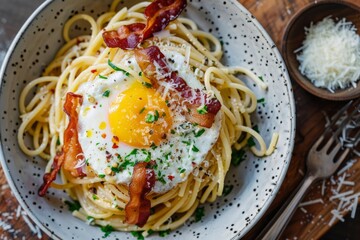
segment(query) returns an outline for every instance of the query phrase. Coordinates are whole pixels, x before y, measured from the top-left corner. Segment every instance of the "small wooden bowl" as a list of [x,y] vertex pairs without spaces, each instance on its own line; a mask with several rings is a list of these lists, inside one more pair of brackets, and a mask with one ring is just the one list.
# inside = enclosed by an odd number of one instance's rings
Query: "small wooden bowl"
[[324,99],[340,101],[354,99],[360,97],[360,81],[357,82],[357,88],[349,87],[345,89],[337,90],[333,93],[332,93],[326,89],[315,87],[308,78],[300,73],[299,68],[300,64],[296,58],[295,50],[301,47],[305,37],[305,31],[304,27],[310,27],[311,22],[316,23],[328,16],[332,16],[333,19],[339,19],[346,18],[347,21],[351,21],[357,28],[357,33],[360,34],[360,6],[353,3],[337,0],[328,0],[310,4],[305,7],[296,14],[290,21],[287,26],[283,36],[282,49],[282,53],[290,74],[291,76],[299,85],[312,94]]

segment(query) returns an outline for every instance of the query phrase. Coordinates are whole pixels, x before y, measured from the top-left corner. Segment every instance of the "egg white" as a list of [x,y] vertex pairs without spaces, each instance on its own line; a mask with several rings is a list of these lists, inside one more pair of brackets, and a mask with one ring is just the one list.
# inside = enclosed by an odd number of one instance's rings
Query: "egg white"
[[[131,86],[135,79],[127,76],[122,72],[118,71],[108,76],[108,79],[97,78],[93,81],[82,84],[76,92],[83,96],[83,103],[79,111],[79,120],[78,124],[79,136],[79,141],[83,150],[87,165],[91,167],[95,173],[102,177],[107,181],[111,181],[118,184],[130,184],[133,170],[133,166],[129,164],[126,169],[117,173],[113,176],[105,175],[105,169],[110,168],[115,164],[120,164],[126,161],[133,164],[137,161],[141,161],[148,160],[149,156],[156,162],[155,172],[157,179],[153,191],[159,193],[167,191],[171,189],[181,182],[187,179],[188,175],[202,162],[217,140],[219,135],[221,123],[221,111],[217,114],[215,121],[211,128],[202,128],[186,121],[184,116],[176,112],[172,112],[172,133],[167,134],[167,138],[158,146],[151,148],[143,149],[134,147],[120,142],[117,149],[112,148],[112,134],[108,118],[109,107],[116,97]],[[173,59],[168,64],[173,71],[177,71],[180,76],[193,88],[198,88],[203,89],[204,87],[197,78],[190,70],[186,63],[185,57],[177,52],[161,49],[167,59]],[[119,63],[114,63],[119,66],[130,66],[136,72],[140,72],[141,70],[136,61],[134,56],[128,55]],[[109,97],[103,97],[103,92],[110,89]],[[105,122],[106,127],[101,131],[98,127]],[[121,156],[121,160],[117,157],[117,153]],[[201,136],[195,136],[202,132]],[[170,106],[172,100],[169,98]],[[105,133],[105,138],[101,135]]]

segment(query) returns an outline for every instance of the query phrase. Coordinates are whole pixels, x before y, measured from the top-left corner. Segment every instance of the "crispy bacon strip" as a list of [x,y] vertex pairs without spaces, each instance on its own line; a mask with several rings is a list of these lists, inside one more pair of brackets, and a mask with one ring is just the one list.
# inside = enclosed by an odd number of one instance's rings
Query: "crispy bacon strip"
[[[166,58],[157,46],[152,46],[144,49],[135,49],[135,57],[140,67],[146,76],[151,79],[153,85],[157,88],[159,87],[158,81],[164,81],[171,84],[174,90],[179,93],[184,102],[185,106],[191,111],[186,112],[185,115],[188,121],[195,123],[208,128],[212,126],[215,117],[221,107],[221,103],[215,98],[209,98],[205,93],[198,89],[195,90],[188,86],[184,79],[177,75],[177,73],[171,71],[167,64]],[[206,107],[206,113],[201,114],[196,110],[204,104]]]
[[153,169],[149,168],[150,163],[144,162],[138,162],[134,167],[132,179],[129,188],[130,201],[127,204],[125,208],[125,219],[128,224],[135,224],[140,227],[145,225],[150,215],[151,206],[151,202],[145,196],[151,191],[155,184],[155,173]]
[[64,112],[68,115],[69,119],[69,123],[66,130],[64,132],[64,140],[63,151],[65,155],[64,160],[64,169],[68,171],[75,177],[83,177],[87,175],[82,172],[82,167],[75,168],[79,161],[83,161],[84,159],[83,151],[78,139],[78,132],[77,128],[78,124],[78,116],[77,107],[81,105],[83,99],[81,95],[74,94],[69,92],[66,96],[66,100],[64,106]]
[[158,32],[166,28],[170,21],[175,20],[181,13],[185,9],[187,4],[187,0],[156,0],[149,5],[145,10],[145,15],[147,19],[147,25],[143,32],[144,39],[151,37],[153,33]]
[[147,19],[147,24],[140,23],[136,23],[128,25],[122,26],[116,31],[105,31],[103,34],[103,38],[105,43],[108,47],[113,48],[119,47],[125,50],[130,49],[134,49],[138,44],[147,39],[153,36],[153,34],[162,30],[165,29],[169,22],[177,18],[185,8],[187,4],[187,0],[154,0],[145,10],[145,15]]
[[58,172],[59,172],[64,161],[64,156],[63,152],[59,152],[61,153],[56,154],[52,165],[52,169],[51,172],[44,174],[43,179],[43,183],[39,189],[38,194],[38,195],[43,197],[46,193],[48,188],[49,188],[51,183],[55,180]]
[[77,107],[82,104],[82,96],[71,93],[67,93],[64,108],[65,113],[69,116],[69,123],[64,133],[64,144],[61,152],[56,155],[53,163],[51,172],[44,174],[43,181],[44,181],[38,192],[39,196],[44,196],[51,183],[56,179],[56,175],[60,170],[63,165],[65,170],[69,171],[74,177],[82,177],[86,176],[81,167],[76,168],[77,163],[84,160],[83,152],[80,144],[78,140],[78,130],[77,132],[78,118]]
[[113,48],[119,47],[123,49],[132,49],[136,47],[142,40],[142,32],[146,26],[145,24],[141,23],[135,23],[133,24],[121,26],[116,32],[115,30],[111,31],[105,31],[103,34],[103,38],[105,42],[105,43],[108,47]]

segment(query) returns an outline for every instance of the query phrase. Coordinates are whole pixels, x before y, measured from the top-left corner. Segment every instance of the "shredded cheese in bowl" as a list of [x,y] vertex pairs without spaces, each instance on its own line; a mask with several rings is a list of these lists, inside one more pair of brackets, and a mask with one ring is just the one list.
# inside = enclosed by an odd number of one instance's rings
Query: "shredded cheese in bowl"
[[347,22],[345,18],[336,23],[330,17],[326,17],[321,21],[316,24],[311,23],[310,27],[305,29],[306,38],[303,43],[303,46],[294,52],[298,53],[297,58],[300,63],[299,70],[304,75],[317,87],[325,88],[332,92],[336,89],[343,89],[350,86],[356,87],[356,83],[360,77],[360,37],[356,32],[356,28],[351,22]]

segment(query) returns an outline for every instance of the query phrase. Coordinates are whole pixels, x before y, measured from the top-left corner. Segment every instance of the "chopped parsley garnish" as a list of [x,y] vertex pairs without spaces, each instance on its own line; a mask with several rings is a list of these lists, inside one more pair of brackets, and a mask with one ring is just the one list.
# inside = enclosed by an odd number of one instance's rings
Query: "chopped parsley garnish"
[[147,88],[152,88],[152,84],[151,84],[147,82],[142,82],[142,86],[143,85]]
[[99,197],[95,194],[92,195],[93,200],[97,200],[98,198]]
[[162,231],[160,231],[158,232],[160,237],[164,237],[170,234],[170,229]]
[[222,196],[226,196],[232,191],[233,187],[233,185],[225,185],[223,191]]
[[138,72],[140,73],[137,75],[142,76],[142,72]]
[[250,137],[247,141],[247,145],[248,147],[252,147],[256,145],[255,141],[254,141],[253,137]]
[[148,113],[145,119],[145,122],[148,123],[152,123],[156,122],[159,118],[159,113],[156,109],[155,112],[155,114],[154,115],[150,113]]
[[164,176],[159,177],[158,179],[162,184],[166,184],[166,182],[164,178]]
[[189,141],[183,141],[181,142],[188,146],[191,144]]
[[68,206],[69,211],[73,212],[74,211],[78,211],[81,207],[80,203],[77,201],[72,202],[67,200],[63,202]]
[[105,238],[109,236],[112,231],[113,233],[114,229],[111,225],[105,225],[107,226],[101,226],[100,228],[101,230],[104,234],[105,235],[101,237],[104,238]]
[[234,149],[233,148],[231,158],[231,162],[234,166],[238,166],[241,162],[245,160],[245,151],[242,149],[238,150]]
[[116,173],[120,173],[119,172],[124,170],[129,166],[134,166],[135,164],[135,163],[128,160],[126,160],[117,167],[111,167],[111,170]]
[[149,146],[154,150],[158,147],[154,144],[156,143],[153,143]]
[[208,108],[207,105],[204,105],[200,106],[198,109],[197,107],[197,111],[198,113],[203,115],[204,114],[209,113],[207,112]]
[[180,173],[184,173],[186,170],[187,169],[181,168],[178,169]]
[[56,144],[58,146],[61,144],[60,139],[61,138],[58,138]]
[[95,219],[95,218],[91,216],[87,216],[87,219],[86,217],[88,224],[91,224]]
[[265,99],[263,98],[259,99],[256,101],[259,103],[265,102]]
[[105,97],[109,97],[110,93],[110,90],[106,90],[103,94],[102,96]]
[[203,217],[205,216],[205,211],[204,207],[198,207],[195,211],[195,222],[199,222],[202,218]]
[[171,129],[170,133],[171,131],[171,134],[175,134],[176,133],[174,129]]
[[171,152],[169,152],[164,155],[164,156],[166,160],[169,160],[169,156],[171,155]]
[[155,116],[152,114],[148,113],[145,119],[146,124],[147,123],[151,123],[155,122]]
[[258,99],[257,102],[257,103],[261,103],[264,107],[265,106],[265,102],[266,104],[265,99],[266,98],[260,98],[262,99]]
[[144,149],[142,149],[142,153],[147,155],[145,160],[143,161],[146,162],[150,162],[151,160],[151,152],[148,151]]
[[108,64],[113,70],[118,71],[120,71],[124,73],[126,76],[130,76],[130,73],[125,70],[118,67],[112,63],[110,59],[108,60]]
[[197,152],[199,152],[199,149],[194,145],[193,144],[192,151]]
[[144,112],[146,108],[144,106],[140,111],[139,113],[142,114]]
[[261,76],[257,77],[262,81],[264,81],[263,77]]
[[143,236],[141,231],[131,231],[131,233],[135,238],[136,236],[137,240],[144,240],[144,236]]
[[107,79],[109,78],[102,75],[99,75],[99,78],[103,79]]
[[138,150],[139,149],[133,149],[129,154],[125,156],[125,160],[127,160],[132,156],[137,154]]
[[200,137],[205,131],[205,129],[200,129],[199,131],[195,132],[195,137]]
[[159,180],[162,184],[166,184],[166,182],[164,178],[164,175],[162,175],[161,171],[158,171],[158,176],[157,180]]
[[257,125],[256,125],[253,127],[251,128],[258,133],[259,133],[259,130]]
[[105,178],[105,174],[99,174],[98,177],[101,178]]

